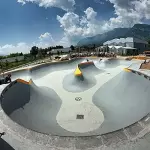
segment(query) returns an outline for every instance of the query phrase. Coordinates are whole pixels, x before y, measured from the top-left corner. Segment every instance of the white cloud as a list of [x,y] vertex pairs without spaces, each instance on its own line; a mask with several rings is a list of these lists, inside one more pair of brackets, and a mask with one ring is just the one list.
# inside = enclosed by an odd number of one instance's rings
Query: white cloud
[[18,0],[18,3],[22,3],[22,5],[25,5],[27,3],[23,0]]
[[63,17],[57,16],[57,19],[60,23],[60,27],[62,27],[64,31],[64,38],[62,39],[68,39],[64,41],[66,41],[70,44],[75,44],[80,40],[83,38],[94,35],[103,33],[107,31],[111,30],[115,28],[131,27],[135,24],[140,23],[144,23],[141,21],[148,19],[150,19],[150,0],[104,0],[108,2],[108,1],[114,5],[115,13],[116,17],[113,17],[108,20],[105,20],[101,21],[96,19],[97,13],[90,7],[88,8],[84,11],[85,15],[81,16],[78,15],[73,12],[67,12]]
[[86,14],[88,20],[96,19],[94,18],[97,16],[97,12],[94,11],[93,8],[90,7],[88,8],[83,12]]
[[140,16],[141,14],[141,17],[148,19],[150,19],[150,8],[149,10],[150,6],[150,0],[138,0],[140,1],[137,0],[131,3],[134,7],[135,11],[139,13]]
[[21,42],[23,43],[19,43],[15,45],[9,44],[5,44],[7,45],[0,46],[0,55],[7,55],[11,53],[18,53],[16,52],[28,53],[30,50],[30,46],[29,46],[25,43]]
[[52,36],[51,33],[47,32],[42,34],[38,37],[38,40],[36,40],[30,44],[28,44],[24,42],[17,43],[16,45],[11,44],[7,44],[2,46],[0,46],[0,55],[9,55],[11,53],[18,53],[16,52],[29,53],[30,51],[32,46],[36,46],[40,48],[46,48],[51,46],[62,45],[65,47],[69,46],[68,43],[69,43],[67,38],[65,37],[63,38],[59,41],[55,41]]
[[74,9],[75,1],[76,0],[18,0],[19,3],[26,4],[28,2],[36,3],[37,4],[41,7],[46,7],[44,8],[53,7],[57,7],[62,9],[66,11],[69,11]]
[[61,40],[56,43],[56,45],[60,45],[65,47],[69,47],[70,45],[70,43],[67,37],[68,36],[64,36]]
[[46,33],[40,35],[39,39],[41,40],[48,39],[49,39],[49,38],[53,40],[53,39],[50,33],[46,32]]
[[[45,45],[45,46],[53,44],[61,43],[66,46],[66,45],[75,44],[80,40],[83,38],[90,36],[94,36],[94,35],[103,33],[106,31],[111,30],[115,28],[122,27],[131,27],[135,24],[137,23],[141,23],[145,19],[150,19],[150,0],[105,0],[105,2],[109,2],[113,4],[114,6],[114,10],[116,17],[113,17],[108,20],[105,20],[101,21],[96,19],[97,15],[97,12],[93,10],[94,9],[90,7],[85,10],[83,16],[80,16],[72,11],[74,9],[75,1],[76,0],[18,0],[18,2],[24,4],[28,2],[36,3],[37,4],[41,7],[57,7],[67,11],[62,17],[58,16],[57,17],[58,22],[59,20],[60,26],[64,31],[64,36],[60,42],[57,42],[53,40],[52,36],[48,33],[43,34],[39,37],[40,41],[41,42],[36,42],[41,46]],[[104,1],[100,0],[95,0],[95,2],[98,2],[102,4],[104,3]]]
[[150,19],[150,8],[149,10],[150,4],[150,0],[109,0],[113,5],[114,3],[115,13],[118,16],[115,18],[111,18],[109,22],[109,26],[110,28],[119,27],[131,27],[135,24],[138,23],[142,23],[142,20],[146,19]]
[[100,0],[94,0],[95,3],[98,3],[102,5],[105,4],[104,1]]
[[48,32],[45,33],[40,35],[39,37],[39,41],[35,42],[35,45],[42,48],[45,48],[49,46],[53,46],[57,43],[56,42],[53,38],[51,34]]
[[9,55],[11,53],[18,53],[16,52],[29,53],[30,51],[32,46],[36,46],[40,48],[46,48],[52,46],[61,45],[65,47],[71,46],[67,43],[69,43],[68,38],[65,37],[65,36],[59,41],[55,41],[52,36],[51,33],[47,32],[42,34],[38,37],[39,38],[30,44],[24,43],[26,42],[21,42],[14,45],[12,44],[8,44],[1,46],[0,47],[0,55]]
[[104,22],[99,22],[101,21],[96,20],[97,12],[94,11],[93,8],[89,7],[84,11],[85,15],[80,17],[76,14],[72,12],[67,12],[63,17],[57,16],[57,19],[60,23],[61,24],[60,27],[62,27],[64,31],[64,38],[62,39],[66,39],[67,43],[65,43],[69,45],[71,44],[75,44],[81,39],[88,36],[92,36],[96,34],[104,32],[104,27],[103,29]]

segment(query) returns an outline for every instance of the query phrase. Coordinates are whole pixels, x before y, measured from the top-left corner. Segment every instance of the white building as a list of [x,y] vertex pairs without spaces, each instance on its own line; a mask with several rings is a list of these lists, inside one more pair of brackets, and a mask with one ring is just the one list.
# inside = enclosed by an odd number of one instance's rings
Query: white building
[[116,46],[108,46],[109,48],[109,52],[113,52],[119,55],[136,55],[136,53],[137,49],[135,48],[130,47]]
[[114,39],[106,42],[103,44],[104,46],[108,45],[109,46],[120,46],[124,47],[124,49],[132,50],[135,51],[136,48],[136,52],[134,53],[138,53],[138,54],[142,53],[146,50],[148,49],[148,42],[146,42],[146,41],[131,37],[127,37],[127,38]]
[[64,48],[60,49],[52,49],[52,51],[50,51],[54,54],[57,54],[58,50],[61,54],[61,52],[65,53],[69,53],[67,52],[71,51],[71,48]]

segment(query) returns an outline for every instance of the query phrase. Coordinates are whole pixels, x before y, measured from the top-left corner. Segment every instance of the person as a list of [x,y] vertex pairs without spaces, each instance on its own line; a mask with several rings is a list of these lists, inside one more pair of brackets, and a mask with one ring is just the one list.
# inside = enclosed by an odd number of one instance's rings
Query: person
[[88,62],[89,62],[88,58],[87,61]]
[[0,79],[0,85],[10,83],[11,81],[11,74],[9,74],[4,78]]
[[0,134],[0,138],[7,133],[3,132],[1,133]]
[[8,74],[5,78],[5,83],[10,83],[11,81],[11,74]]
[[100,58],[99,62],[102,61],[102,58]]

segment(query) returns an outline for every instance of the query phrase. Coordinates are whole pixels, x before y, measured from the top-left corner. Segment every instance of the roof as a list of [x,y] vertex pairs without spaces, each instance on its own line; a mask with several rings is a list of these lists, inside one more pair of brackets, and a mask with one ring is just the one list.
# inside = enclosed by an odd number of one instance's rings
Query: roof
[[129,47],[117,46],[108,46],[109,48],[113,48],[120,49],[118,48],[129,49],[137,49],[135,48]]
[[108,46],[109,48],[113,48],[115,46]]
[[137,48],[127,47],[122,47],[125,49],[135,49]]
[[70,46],[69,48],[56,49],[52,49],[52,52],[57,51],[62,51],[65,52],[63,51],[69,52],[67,51],[71,50]]
[[148,42],[140,39],[131,37],[126,37],[128,38],[120,38],[116,39],[118,38],[114,39],[113,39],[109,41],[104,42],[104,46],[105,45],[113,43],[117,43],[117,44],[121,43],[125,43],[130,42],[128,43],[132,42],[141,43],[148,44]]
[[119,49],[120,48],[124,48],[121,46],[115,46],[113,47]]

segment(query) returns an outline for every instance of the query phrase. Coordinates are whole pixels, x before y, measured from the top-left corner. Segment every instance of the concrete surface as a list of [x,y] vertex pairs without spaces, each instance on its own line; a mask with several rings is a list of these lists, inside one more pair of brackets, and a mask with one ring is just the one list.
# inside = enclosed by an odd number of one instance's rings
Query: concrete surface
[[[83,82],[78,81],[79,84],[72,84],[74,80],[74,72],[78,64],[84,60],[80,59],[63,63],[51,64],[40,66],[30,69],[12,73],[14,81],[18,78],[18,77],[27,81],[32,77],[32,83],[30,84],[16,83],[9,88],[1,99],[0,119],[1,118],[0,124],[1,130],[8,133],[2,138],[7,142],[15,149],[33,149],[45,150],[50,149],[93,149],[120,150],[124,149],[139,150],[150,150],[149,139],[150,124],[149,109],[149,80],[131,72],[126,72],[122,69],[130,66],[134,66],[133,64],[138,62],[119,60],[110,60],[106,59],[101,62],[95,59],[94,62],[94,66],[90,67],[82,68],[83,77],[87,77],[87,81],[89,76],[94,78],[89,82]],[[2,91],[8,85],[1,85],[0,90]],[[76,119],[78,114],[79,119]],[[93,82],[92,86],[89,84]],[[48,135],[40,133],[47,133]],[[58,137],[60,136],[67,136],[65,137]]]

